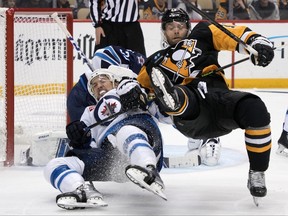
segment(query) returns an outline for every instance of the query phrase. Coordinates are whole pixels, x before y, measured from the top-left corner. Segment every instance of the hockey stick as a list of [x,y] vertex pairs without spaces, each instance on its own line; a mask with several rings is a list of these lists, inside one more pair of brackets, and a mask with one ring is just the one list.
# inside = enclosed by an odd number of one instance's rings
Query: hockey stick
[[66,36],[72,44],[73,46],[80,55],[82,58],[84,63],[86,63],[91,71],[93,72],[95,70],[93,66],[90,61],[89,61],[85,55],[81,50],[70,33],[67,29],[65,25],[63,24],[58,16],[58,13],[56,12],[51,15],[51,16],[57,23],[61,29],[65,34]]
[[208,15],[196,6],[189,1],[185,0],[183,1],[187,3],[192,7],[192,9],[206,19],[212,24],[214,25],[229,36],[233,39],[240,44],[241,44],[251,53],[256,56],[258,56],[258,52],[253,48],[247,44],[238,37],[231,32],[222,25],[209,17]]
[[[218,72],[234,65],[236,65],[245,61],[249,60],[250,58],[251,57],[247,57],[242,59],[241,59],[237,61],[226,65],[218,68],[214,70],[204,74],[204,76],[209,75],[209,74]],[[281,49],[283,47],[288,46],[288,44],[283,44],[283,45],[276,47],[274,47],[274,50]],[[273,37],[269,37],[268,39],[281,38],[287,38],[288,36],[277,36]]]
[[115,113],[111,115],[106,118],[99,121],[93,124],[90,124],[92,125],[86,127],[85,130],[88,131],[93,128],[110,120],[114,118],[115,118],[121,114],[122,114],[126,111],[121,110],[117,113]]
[[221,71],[229,67],[236,65],[245,61],[249,60],[250,57],[245,57],[247,58],[244,58],[235,62],[228,64],[224,66],[220,67],[216,69],[206,73],[202,75],[203,77],[208,75],[214,73]]

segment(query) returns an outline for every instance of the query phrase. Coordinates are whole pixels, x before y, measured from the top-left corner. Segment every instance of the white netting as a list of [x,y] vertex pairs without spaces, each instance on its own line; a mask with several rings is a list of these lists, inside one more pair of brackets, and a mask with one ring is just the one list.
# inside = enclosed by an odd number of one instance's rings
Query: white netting
[[15,67],[15,126],[20,134],[28,136],[40,131],[49,130],[59,130],[64,128],[66,123],[66,37],[58,26],[49,15],[15,15],[14,21]]
[[6,133],[7,133],[6,126],[6,120],[5,95],[5,91],[6,73],[5,75],[6,61],[5,57],[6,49],[5,41],[6,31],[6,8],[0,8],[0,161],[4,161],[5,159],[6,144],[7,140]]
[[[35,14],[22,13],[16,11],[14,15],[14,90],[15,110],[14,114],[15,122],[15,144],[21,144],[30,145],[33,134],[44,131],[54,131],[65,130],[66,120],[66,103],[67,81],[67,60],[66,37],[55,21],[47,14],[39,12]],[[6,51],[4,50],[5,44],[1,45],[1,95],[5,90],[5,86],[2,82],[6,76],[2,74],[5,69],[2,65],[2,58],[5,58]],[[0,40],[2,44],[4,41],[3,34],[5,23],[1,24]],[[1,96],[1,120],[0,125],[2,128],[4,112],[2,103],[3,97]],[[60,18],[66,26],[66,16],[64,15]],[[2,145],[3,140],[1,134],[1,149],[5,143]],[[1,21],[6,20],[1,17]],[[3,154],[0,153],[0,159]]]

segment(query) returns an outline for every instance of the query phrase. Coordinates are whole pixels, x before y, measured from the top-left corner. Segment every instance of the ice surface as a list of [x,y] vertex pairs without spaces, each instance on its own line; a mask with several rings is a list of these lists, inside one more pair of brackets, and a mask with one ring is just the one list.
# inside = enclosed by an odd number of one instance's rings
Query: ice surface
[[[21,166],[5,167],[0,167],[0,215],[179,215],[288,215],[288,204],[287,200],[288,192],[288,172],[287,167],[288,159],[275,154],[277,147],[277,142],[282,130],[282,125],[288,103],[288,90],[284,89],[278,90],[273,88],[273,92],[249,89],[264,100],[271,114],[272,138],[273,145],[271,155],[270,166],[266,174],[266,182],[268,191],[267,196],[260,201],[260,206],[256,207],[246,185],[249,166],[244,143],[244,131],[237,129],[228,135],[221,137],[223,148],[219,166],[207,167],[203,165],[197,167],[187,168],[163,169],[161,174],[166,187],[165,192],[169,201],[163,200],[153,194],[141,189],[132,183],[95,182],[96,188],[104,194],[104,199],[110,206],[97,209],[86,209],[69,211],[61,209],[55,204],[55,198],[59,192],[46,182],[43,176],[42,167],[25,167]],[[180,154],[185,153],[186,138],[169,126],[161,125],[165,146],[166,155]]]

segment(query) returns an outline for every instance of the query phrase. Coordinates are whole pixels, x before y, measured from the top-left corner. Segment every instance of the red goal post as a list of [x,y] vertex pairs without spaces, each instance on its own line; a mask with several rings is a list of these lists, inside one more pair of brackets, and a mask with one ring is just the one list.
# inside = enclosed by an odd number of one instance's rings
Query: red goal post
[[8,166],[13,165],[20,151],[16,151],[16,145],[30,145],[33,134],[43,131],[65,130],[65,126],[69,120],[66,111],[66,103],[67,95],[73,85],[73,47],[62,31],[54,20],[50,15],[56,11],[59,17],[71,34],[73,35],[73,18],[71,10],[65,9],[16,9],[0,8],[0,163]]

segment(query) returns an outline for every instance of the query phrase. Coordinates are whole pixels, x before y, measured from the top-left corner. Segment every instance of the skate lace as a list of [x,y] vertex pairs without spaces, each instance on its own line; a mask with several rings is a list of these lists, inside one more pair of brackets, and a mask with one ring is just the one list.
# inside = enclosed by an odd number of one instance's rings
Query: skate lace
[[86,202],[87,200],[86,191],[85,193],[84,185],[82,185],[78,187],[74,192],[74,194],[77,194],[80,200],[78,201],[82,202]]
[[149,185],[154,182],[155,183],[159,185],[163,190],[164,188],[164,184],[159,174],[154,166],[149,165],[148,164],[147,169],[149,173],[149,175],[147,177],[149,176],[149,180],[150,182],[145,181],[149,184]]
[[97,191],[93,185],[89,184],[85,184],[85,186],[84,184],[82,190],[85,191],[85,192],[87,199],[96,198],[102,198],[102,194],[101,196],[100,192]]
[[209,157],[216,157],[220,154],[220,150],[221,146],[220,145],[217,141],[218,140],[214,140],[215,139],[211,140],[208,140],[205,145],[206,145],[206,156]]
[[265,177],[264,172],[260,172],[250,171],[250,183],[252,187],[265,187]]

